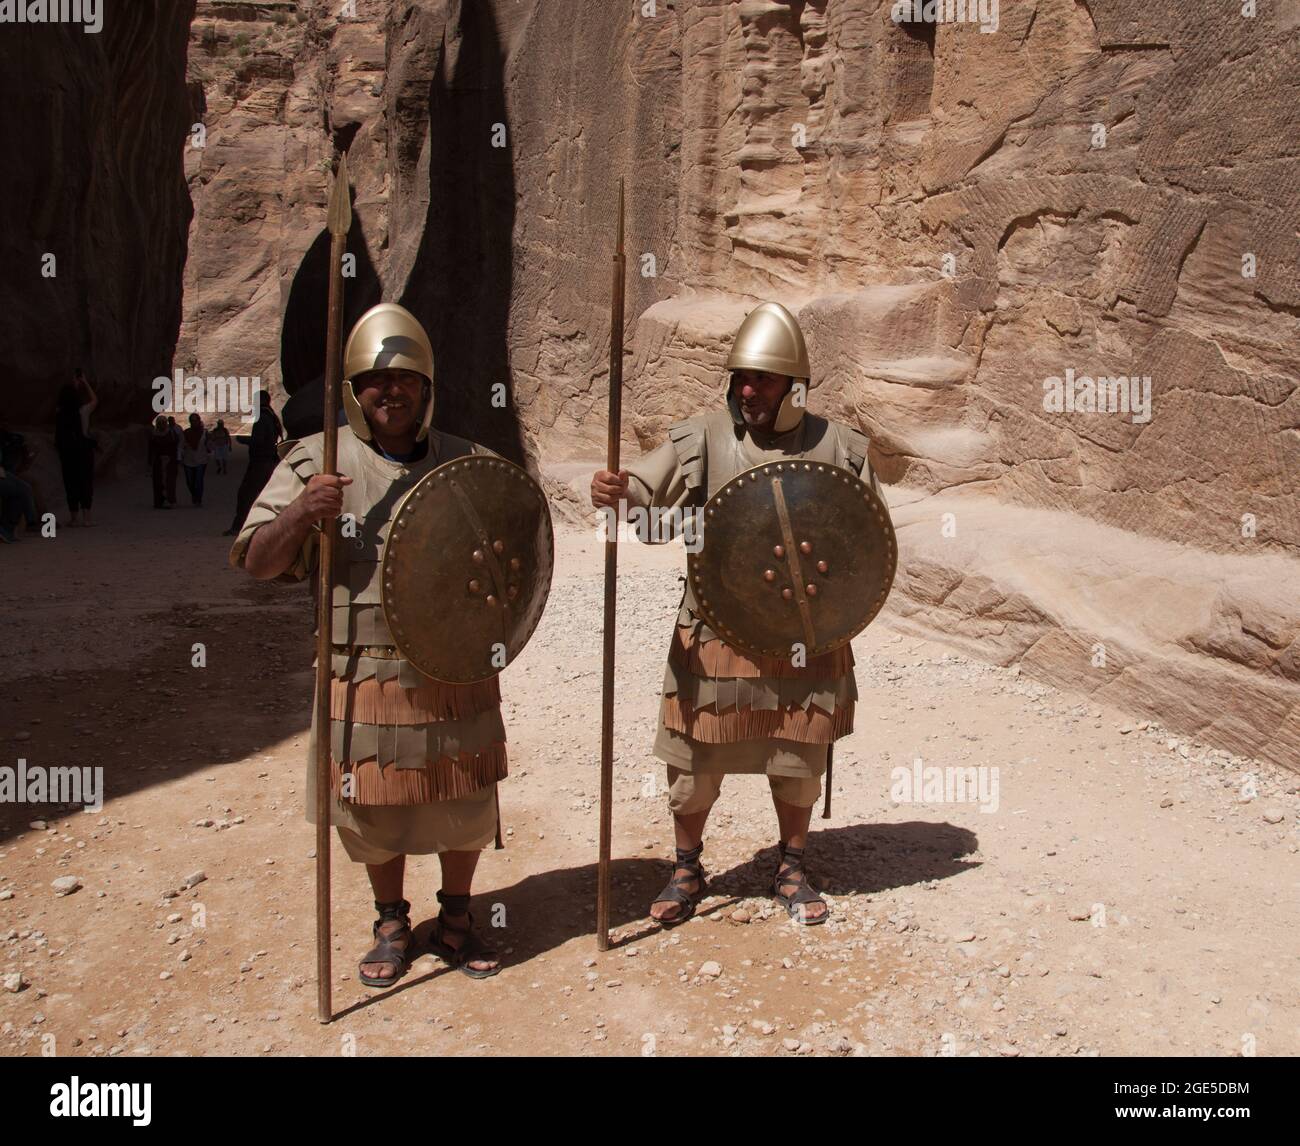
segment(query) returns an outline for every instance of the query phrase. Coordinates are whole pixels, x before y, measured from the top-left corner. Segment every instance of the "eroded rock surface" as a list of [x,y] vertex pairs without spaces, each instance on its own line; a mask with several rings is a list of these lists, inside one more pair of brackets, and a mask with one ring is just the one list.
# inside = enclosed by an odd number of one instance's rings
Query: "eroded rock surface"
[[6,378],[0,390],[0,410],[12,425],[39,427],[52,421],[56,393],[80,364],[96,382],[104,422],[147,416],[150,379],[169,370],[181,311],[181,279],[190,209],[181,163],[182,143],[193,120],[185,85],[185,49],[194,0],[133,0],[129,4],[105,5],[102,31],[89,35],[81,24],[4,24],[0,36],[0,152],[4,157],[0,247],[7,287],[0,313],[0,341],[6,348]]
[[[997,27],[891,19],[893,5],[872,0],[681,0],[649,4],[358,0],[347,4],[200,2],[190,34],[190,87],[205,106],[206,148],[185,153],[194,213],[177,364],[207,374],[252,374],[292,392],[321,372],[325,208],[332,162],[349,148],[356,208],[349,315],[381,297],[404,301],[429,325],[439,365],[440,422],[549,467],[600,456],[605,429],[609,275],[618,176],[627,177],[629,259],[625,439],[628,451],[657,443],[670,421],[720,402],[726,342],[757,300],[778,298],[800,314],[813,353],[814,408],[864,428],[898,511],[903,562],[894,608],[991,659],[1085,691],[1128,690],[1136,706],[1179,730],[1216,736],[1233,748],[1293,764],[1300,755],[1300,604],[1278,588],[1300,580],[1300,400],[1298,389],[1300,169],[1295,158],[1300,23],[1285,6],[1203,8],[1164,0],[1049,0],[1001,5]],[[1085,380],[1117,409],[1090,411]]]

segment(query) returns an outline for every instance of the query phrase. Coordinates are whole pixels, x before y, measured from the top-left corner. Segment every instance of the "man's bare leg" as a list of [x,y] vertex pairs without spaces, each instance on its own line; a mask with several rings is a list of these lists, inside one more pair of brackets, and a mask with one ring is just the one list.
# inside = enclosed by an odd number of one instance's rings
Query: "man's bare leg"
[[[442,869],[442,889],[445,895],[469,895],[480,852],[475,851],[445,851],[438,854]],[[450,929],[443,930],[442,942],[457,950],[464,941],[463,929],[468,929],[470,925],[469,914],[453,915],[443,907],[443,915],[452,927],[462,929],[461,935]],[[463,965],[475,970],[489,970],[499,965],[499,959],[472,959]]]
[[[679,850],[691,850],[700,844],[711,808],[700,812],[685,814],[674,814],[675,845]],[[683,910],[682,905],[671,902],[659,902],[651,906],[651,917],[656,920],[672,922]],[[677,866],[673,874],[674,879],[690,880],[681,887],[684,893],[692,895],[699,890],[699,885],[689,870]]]
[[[400,855],[381,865],[366,865],[375,900],[381,903],[389,903],[403,900],[404,874],[406,856]],[[369,963],[361,965],[360,972],[368,977],[379,978],[392,978],[394,969],[391,963]],[[389,920],[380,925],[380,937],[390,937],[401,930],[402,924],[396,920]],[[398,942],[399,949],[406,950],[405,946]]]
[[[781,841],[787,846],[800,850],[805,849],[812,811],[812,807],[799,807],[782,801],[773,794],[773,802],[777,816]],[[824,903],[809,903],[799,905],[806,919],[817,919],[828,911]],[[783,895],[792,895],[805,880],[804,873],[794,873],[790,880],[782,881],[780,890]]]

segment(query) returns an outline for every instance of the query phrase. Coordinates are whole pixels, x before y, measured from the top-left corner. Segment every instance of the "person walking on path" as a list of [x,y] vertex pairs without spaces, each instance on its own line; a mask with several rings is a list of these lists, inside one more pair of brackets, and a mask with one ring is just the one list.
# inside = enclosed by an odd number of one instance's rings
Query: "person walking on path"
[[209,432],[209,444],[211,448],[215,465],[215,472],[219,475],[225,475],[228,471],[228,464],[231,454],[232,438],[222,419],[218,419],[215,428]]
[[159,414],[155,419],[149,436],[148,447],[148,455],[153,494],[153,505],[155,509],[168,509],[172,506],[166,499],[166,473],[169,457],[173,467],[175,463],[174,440],[166,415]]
[[282,426],[272,407],[269,392],[259,391],[260,411],[248,439],[249,447],[248,465],[238,491],[234,520],[224,535],[235,536],[239,534],[250,510],[280,462],[277,444],[283,435]]
[[202,505],[206,468],[210,456],[209,437],[200,415],[196,412],[190,414],[188,428],[183,432],[181,447],[181,463],[184,467],[186,484],[194,507],[199,509]]

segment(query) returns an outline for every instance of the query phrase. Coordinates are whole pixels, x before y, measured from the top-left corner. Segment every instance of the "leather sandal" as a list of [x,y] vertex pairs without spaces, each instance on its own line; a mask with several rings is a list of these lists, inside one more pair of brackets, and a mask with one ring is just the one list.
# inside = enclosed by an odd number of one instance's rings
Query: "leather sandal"
[[[471,897],[467,894],[452,895],[439,891],[436,895],[441,907],[428,945],[445,963],[475,979],[482,979],[498,974],[501,968],[496,951],[489,948],[473,930],[473,917],[468,910]],[[454,925],[446,917],[448,908],[453,915],[468,915],[469,927]],[[461,943],[454,947],[443,940],[444,933],[463,936]],[[474,968],[468,965],[475,962],[497,961],[497,965],[488,969]]]
[[[680,910],[674,917],[655,920],[665,927],[671,927],[685,922],[694,915],[698,902],[703,898],[705,891],[705,876],[700,860],[703,846],[702,842],[694,848],[687,850],[676,848],[676,862],[673,876],[660,894],[651,904],[665,902],[677,904]],[[694,894],[685,890],[685,885],[694,882],[697,886]],[[686,868],[689,874],[684,876],[675,875],[677,868]]]
[[[825,901],[811,887],[803,864],[804,850],[789,847],[784,843],[779,843],[780,858],[778,862],[773,888],[776,900],[785,907],[789,916],[808,926],[824,923],[829,915],[829,910],[815,916],[810,916],[802,909],[805,904],[818,903],[825,905]],[[796,890],[788,895],[781,893],[782,883],[796,883],[791,877],[800,874],[805,877],[796,884]]]
[[[361,959],[358,969],[358,979],[364,985],[383,989],[394,984],[404,973],[410,963],[410,949],[414,939],[410,924],[410,903],[404,900],[388,903],[374,902],[380,918],[373,924],[372,931],[377,944]],[[388,977],[368,976],[360,971],[360,967],[372,963],[385,963],[393,966],[393,974]],[[400,921],[401,927],[390,934],[381,935],[381,926],[390,921]],[[403,939],[406,946],[399,948],[394,943]]]

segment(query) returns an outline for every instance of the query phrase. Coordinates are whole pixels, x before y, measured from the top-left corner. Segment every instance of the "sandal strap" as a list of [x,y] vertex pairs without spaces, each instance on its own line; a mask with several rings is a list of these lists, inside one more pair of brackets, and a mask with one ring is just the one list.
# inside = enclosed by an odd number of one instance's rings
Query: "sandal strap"
[[777,875],[779,879],[794,874],[805,873],[804,857],[806,849],[795,849],[779,843],[780,856],[777,867]]
[[385,922],[393,920],[400,920],[409,926],[409,913],[411,904],[403,899],[390,902],[375,901],[374,905],[380,917],[380,922]]
[[[683,908],[691,907],[701,898],[704,888],[704,873],[700,861],[703,845],[702,843],[691,849],[676,849],[677,858],[673,876],[660,894],[652,903],[665,902],[674,903]],[[691,869],[687,874],[679,876],[675,874],[677,866]],[[694,891],[688,891],[686,887],[690,882],[697,885]]]
[[687,849],[675,848],[677,864],[680,866],[690,866],[698,863],[701,857],[703,848],[703,840],[693,848]]
[[[496,971],[476,971],[467,965],[474,962],[494,963],[500,965],[500,958],[496,949],[488,945],[473,929],[473,915],[468,913],[470,925],[462,928],[451,923],[446,919],[446,911],[442,910],[437,918],[433,942],[434,949],[445,961],[475,977],[483,977]],[[443,935],[448,932],[464,938],[455,948],[445,942]],[[460,898],[468,901],[469,895],[463,897],[447,896],[453,903]]]
[[376,933],[377,942],[371,949],[360,961],[361,965],[372,963],[393,963],[399,971],[406,966],[409,956],[409,942],[406,948],[400,948],[395,945],[395,941],[403,939],[401,933],[390,936],[383,936]]
[[794,904],[815,903],[824,903],[823,898],[806,883],[797,884],[795,892],[780,896],[783,902]]
[[437,901],[450,914],[458,916],[468,914],[471,897],[469,893],[459,894],[450,894],[440,890],[436,894]]
[[[456,950],[457,961],[461,964],[476,962],[499,962],[496,950],[488,946],[479,934],[471,930],[464,931],[466,937]],[[456,927],[447,929],[457,931]]]
[[474,918],[472,913],[465,912],[469,920],[468,925],[462,927],[450,921],[445,910],[440,910],[436,920],[438,927],[443,930],[457,934],[468,935],[472,933]]
[[[774,889],[778,898],[788,905],[794,905],[814,903],[825,903],[824,899],[811,887],[804,864],[805,849],[792,848],[783,843],[779,843],[780,858],[774,880]],[[795,884],[795,890],[787,895],[781,891],[781,885],[786,883]],[[803,875],[803,879],[799,881],[792,879],[796,875]]]
[[[390,964],[394,970],[393,981],[402,974],[409,963],[413,938],[408,914],[410,905],[407,901],[400,900],[382,904],[376,901],[376,907],[381,916],[372,924],[372,933],[375,944],[360,961],[361,966],[373,963]],[[401,925],[396,931],[386,935],[381,933],[382,926],[389,921],[398,921]],[[403,947],[396,946],[398,942],[404,943]]]

